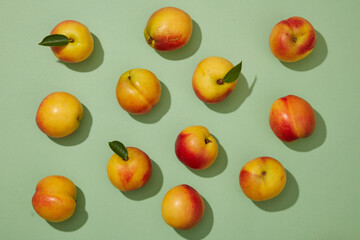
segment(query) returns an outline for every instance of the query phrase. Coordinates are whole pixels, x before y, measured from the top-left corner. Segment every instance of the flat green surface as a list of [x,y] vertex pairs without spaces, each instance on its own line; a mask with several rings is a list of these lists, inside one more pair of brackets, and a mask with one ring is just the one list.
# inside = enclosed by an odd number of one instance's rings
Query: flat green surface
[[[360,233],[359,152],[360,85],[359,4],[357,0],[338,1],[320,0],[287,1],[283,0],[241,1],[200,0],[166,1],[157,0],[113,1],[60,1],[2,1],[0,11],[1,48],[0,57],[1,74],[0,87],[0,131],[1,137],[0,166],[0,240],[17,239],[214,239],[319,239],[323,240],[356,239]],[[276,138],[268,125],[268,113],[275,99],[292,93],[307,100],[316,109],[317,127],[312,137],[286,145]],[[243,70],[236,89],[226,101],[216,105],[206,105],[195,96],[191,84],[192,74],[197,64],[207,56],[222,56],[235,64],[243,60]],[[112,153],[107,143],[113,140],[120,140],[128,146],[135,146],[146,152],[154,162],[153,177],[142,190],[124,194],[113,187],[107,178],[106,165]],[[188,12],[195,22],[193,37],[188,45],[182,49],[171,53],[158,53],[147,45],[143,36],[143,30],[150,15],[163,6],[175,6]],[[295,15],[305,17],[316,28],[318,39],[315,49],[309,57],[297,63],[285,65],[274,58],[269,49],[268,38],[272,27],[279,21]],[[56,140],[48,138],[36,126],[35,117],[38,106],[43,98],[54,91],[66,91],[76,96],[85,106],[85,114],[79,130],[69,137]],[[70,220],[57,224],[50,224],[38,216],[32,208],[31,201],[37,183],[41,178],[54,174],[65,175],[79,187],[77,211]],[[282,162],[288,173],[288,182],[282,194],[268,202],[255,203],[245,197],[239,186],[238,175],[243,163],[260,156],[271,156]],[[159,103],[148,115],[132,116],[119,107],[115,95],[115,88],[120,75],[131,68],[145,68],[155,73],[162,82],[162,97]],[[64,64],[58,61],[49,49],[38,44],[56,24],[67,19],[79,20],[89,28],[95,39],[95,50],[90,59],[78,64]],[[189,231],[177,231],[165,224],[160,213],[161,200],[169,189],[183,183],[193,186],[205,198],[206,206],[204,218],[198,226]],[[191,171],[177,160],[174,150],[175,137],[184,128],[191,125],[204,125],[218,139],[220,146],[219,157],[213,166],[203,171]]]

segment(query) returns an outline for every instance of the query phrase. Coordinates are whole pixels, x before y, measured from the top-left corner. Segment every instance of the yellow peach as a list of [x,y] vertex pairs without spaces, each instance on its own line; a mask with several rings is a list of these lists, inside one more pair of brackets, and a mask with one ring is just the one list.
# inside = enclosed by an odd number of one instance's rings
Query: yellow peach
[[282,192],[286,184],[286,172],[284,168],[280,162],[273,158],[269,157],[259,157],[248,162],[243,166],[240,172],[239,177],[239,182],[242,190],[246,196],[252,200],[257,201],[264,201],[273,198]]
[[81,23],[77,21],[71,20],[66,20],[58,24],[57,24],[51,32],[51,34],[61,34],[66,36],[70,41],[69,43],[64,46],[55,46],[51,47],[54,54],[58,59],[62,61],[71,63],[75,63],[83,61],[89,57],[93,51],[94,45],[93,37],[87,27]]
[[54,175],[43,178],[39,181],[36,187],[36,191],[32,199],[32,204],[35,211],[43,218],[48,221],[55,222],[65,221],[72,216],[75,210],[76,205],[76,201],[77,189],[73,182],[69,179],[63,176]]
[[119,79],[116,88],[116,95],[118,102],[123,109],[128,112],[134,114],[144,114],[148,112],[157,104],[160,99],[161,93],[161,86],[160,82],[156,76],[151,71],[144,69],[132,69],[122,74]]
[[39,129],[47,135],[51,137],[58,138],[64,137],[69,135],[79,128],[81,118],[83,117],[83,107],[79,100],[74,96],[68,93],[64,92],[54,92],[43,99],[38,108],[36,116],[36,122]]
[[191,17],[187,13],[180,9],[173,7],[166,7],[158,10],[152,14],[148,21],[144,31],[144,36],[148,44],[153,48],[160,51],[169,51],[177,49],[183,47],[190,39],[192,34],[193,26]]
[[170,226],[174,228],[179,229],[187,230],[192,228],[198,224],[201,220],[204,214],[205,209],[204,202],[200,194],[193,188],[185,184],[184,184],[174,187],[167,192],[163,199],[161,208],[162,216],[165,222]]
[[203,101],[207,103],[217,103],[222,101],[229,96],[234,89],[237,83],[237,80],[228,83],[223,81],[226,74],[234,67],[232,63],[225,58],[213,56],[214,57],[208,57],[202,60],[197,66],[193,74],[192,81],[193,90],[198,98]]

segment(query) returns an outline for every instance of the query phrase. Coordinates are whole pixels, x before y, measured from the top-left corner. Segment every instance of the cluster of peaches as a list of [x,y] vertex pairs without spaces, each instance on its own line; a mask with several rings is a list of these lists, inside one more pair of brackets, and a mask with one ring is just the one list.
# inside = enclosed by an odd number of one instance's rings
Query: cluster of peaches
[[[241,62],[235,66],[223,57],[207,57],[198,64],[193,74],[192,83],[194,92],[201,101],[215,104],[224,100],[235,89],[242,66]],[[270,109],[269,124],[275,135],[282,141],[289,142],[308,137],[313,133],[316,123],[314,110],[308,102],[297,96],[289,95],[276,100]],[[146,41],[150,46],[159,51],[171,51],[183,47],[191,38],[193,26],[192,18],[185,12],[175,7],[165,7],[153,13],[147,23],[144,33]],[[143,187],[151,177],[152,171],[151,160],[146,153],[135,147],[125,147],[120,141],[113,141],[108,143],[114,153],[107,164],[107,172],[110,182],[121,191],[131,191]],[[83,114],[82,104],[75,96],[64,92],[54,92],[46,97],[39,106],[36,117],[36,123],[40,130],[50,137],[59,138],[67,136],[74,132],[78,127]],[[122,108],[131,114],[146,114],[159,102],[161,95],[161,85],[155,74],[145,69],[131,69],[121,75],[116,86],[116,98]],[[254,201],[265,201],[278,195],[286,186],[286,171],[280,162],[270,157],[259,157],[246,163],[240,171],[239,178],[240,186],[246,196]],[[306,57],[314,48],[316,40],[315,30],[308,21],[300,17],[292,17],[276,24],[270,34],[269,45],[274,56],[281,61],[294,62]],[[76,187],[72,181],[62,176],[48,176],[38,182],[32,202],[35,211],[44,219],[54,222],[64,221],[73,215],[76,205]],[[56,57],[62,61],[74,63],[83,61],[90,56],[94,48],[93,37],[87,27],[76,21],[67,20],[58,24],[40,44],[51,48]],[[163,219],[169,225],[178,229],[190,229],[200,222],[205,212],[204,202],[200,194],[191,186],[183,184],[172,188],[164,196],[161,208]],[[180,132],[175,141],[175,152],[178,159],[189,168],[200,170],[210,167],[218,157],[218,144],[205,126],[190,126]]]

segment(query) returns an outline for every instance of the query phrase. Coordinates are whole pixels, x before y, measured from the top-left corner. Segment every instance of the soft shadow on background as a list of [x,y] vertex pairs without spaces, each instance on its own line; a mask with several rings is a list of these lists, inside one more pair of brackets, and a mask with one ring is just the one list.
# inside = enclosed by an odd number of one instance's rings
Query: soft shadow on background
[[85,209],[85,198],[84,194],[81,189],[77,186],[77,191],[76,206],[74,214],[68,220],[61,222],[53,223],[55,222],[48,222],[49,225],[58,230],[66,232],[69,232],[77,230],[83,226],[86,222],[88,218],[88,214]]
[[61,138],[57,138],[49,137],[52,141],[60,145],[67,146],[72,146],[77,145],[83,142],[88,138],[92,124],[92,117],[90,112],[87,107],[83,104],[83,111],[84,109],[83,117],[80,121],[80,123],[78,129],[74,132],[68,136]]
[[179,49],[172,51],[155,51],[161,56],[169,60],[180,60],[188,58],[195,54],[199,48],[201,44],[202,39],[202,35],[201,30],[199,26],[196,21],[193,20],[193,30],[192,35],[188,43]]
[[191,229],[187,230],[184,230],[174,229],[176,232],[184,238],[190,240],[205,239],[205,238],[210,232],[213,226],[214,220],[214,215],[211,207],[207,200],[202,196],[202,197],[204,201],[205,208],[204,215],[200,222],[196,226]]
[[88,72],[92,71],[96,69],[103,63],[104,55],[104,51],[98,38],[95,34],[92,33],[92,34],[94,41],[94,48],[92,53],[89,58],[81,62],[77,63],[70,63],[59,61],[59,62],[63,64],[69,68],[75,71],[82,72]]
[[126,192],[122,191],[122,194],[128,198],[132,200],[136,200],[138,201],[146,199],[154,196],[160,191],[163,184],[163,175],[161,170],[159,166],[155,161],[151,160],[152,166],[152,174],[148,182],[142,187],[138,189],[132,191],[128,191]]
[[195,174],[199,176],[209,178],[209,177],[213,177],[220,174],[221,173],[226,169],[228,162],[228,158],[225,150],[220,143],[218,139],[214,136],[213,136],[215,139],[218,145],[218,155],[216,159],[213,164],[209,167],[208,168],[199,170],[188,168],[191,171]]
[[314,109],[315,113],[316,123],[315,129],[312,135],[306,138],[299,139],[293,142],[287,143],[288,142],[283,142],[287,147],[293,150],[300,152],[307,152],[315,149],[319,147],[325,142],[327,133],[326,126],[325,122],[321,115]]
[[171,96],[169,90],[166,85],[162,82],[160,80],[161,88],[161,96],[159,101],[148,113],[140,115],[132,114],[128,113],[132,118],[140,122],[150,124],[158,122],[169,110],[171,105]]
[[277,196],[274,198],[264,201],[252,201],[255,205],[263,210],[270,212],[273,212],[285,210],[289,208],[295,204],[298,199],[299,195],[299,187],[297,182],[293,175],[287,170],[286,171],[287,181],[285,187],[281,193]]
[[238,81],[234,90],[233,91],[226,99],[221,102],[213,104],[205,103],[206,106],[212,110],[217,112],[220,113],[229,113],[233,112],[239,108],[245,100],[252,92],[254,87],[257,80],[257,77],[255,76],[254,80],[250,87],[249,88],[248,82],[243,74],[240,74]]
[[307,71],[315,68],[323,63],[327,57],[328,51],[327,45],[325,40],[321,33],[316,30],[315,29],[317,40],[316,38],[316,43],[313,52],[311,52],[308,56],[303,59],[296,62],[291,63],[285,62],[280,61],[283,65],[290,69],[297,71]]

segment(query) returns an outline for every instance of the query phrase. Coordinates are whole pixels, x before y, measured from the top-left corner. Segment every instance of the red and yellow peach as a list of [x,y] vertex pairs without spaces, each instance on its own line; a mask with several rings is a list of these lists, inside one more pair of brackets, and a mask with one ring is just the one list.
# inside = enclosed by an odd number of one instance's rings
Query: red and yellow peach
[[316,124],[315,113],[313,109],[309,103],[303,99],[297,96],[293,95],[290,95],[277,99],[273,104],[270,110],[269,119],[270,126],[275,135],[281,140],[287,142],[291,142],[300,138],[305,138],[310,136],[313,132],[315,128]]
[[152,168],[151,161],[149,157],[146,153],[139,149],[134,147],[126,147],[128,155],[128,159],[122,159],[118,154],[114,153],[109,160],[107,167],[107,174],[110,181],[115,187],[121,191],[131,191],[143,187],[149,180],[151,176],[152,172]]
[[156,76],[151,71],[144,69],[132,69],[122,74],[119,79],[116,88],[116,94],[117,100],[121,107],[126,111],[132,114],[144,114],[148,112],[159,102],[161,94],[161,86],[160,82]]
[[191,17],[187,13],[180,9],[173,7],[165,7],[158,10],[152,14],[148,21],[144,31],[144,36],[148,44],[153,48],[160,51],[170,51],[175,50],[184,46],[190,39],[192,34],[193,26]]
[[299,17],[293,17],[281,21],[275,25],[271,32],[269,40],[269,45],[272,52],[275,57],[280,60],[286,62],[295,62],[299,60],[304,58],[312,52],[315,46],[316,40],[316,35],[314,27],[306,19]]
[[286,172],[284,168],[280,162],[273,158],[269,157],[259,157],[248,162],[243,166],[240,172],[239,177],[239,182],[242,190],[246,196],[250,199],[254,201],[264,201],[273,198],[282,192],[286,184]]
[[162,216],[165,222],[173,228],[187,230],[192,228],[198,224],[202,218],[204,214],[205,208],[204,202],[200,194],[193,188],[186,184],[182,184],[171,189],[167,192],[163,199],[161,209]]
[[38,214],[41,217],[48,221],[55,222],[65,221],[72,216],[75,210],[76,205],[76,201],[77,189],[73,182],[69,179],[63,176],[54,175],[43,178],[39,181],[36,187],[36,191],[32,199],[32,204],[34,209]]
[[51,47],[54,54],[59,60],[66,62],[73,63],[77,63],[83,61],[89,57],[93,51],[94,45],[94,41],[92,35],[88,29],[85,25],[77,21],[71,20],[66,20],[58,24],[57,24],[51,32],[51,34],[61,34],[66,36],[70,40],[69,43],[64,46],[55,46]]
[[175,144],[175,152],[178,159],[185,165],[191,168],[196,169],[204,169],[209,167],[216,160],[218,153],[218,146],[216,141],[214,137],[209,133],[208,129],[202,126],[191,126],[182,130],[177,137]]

